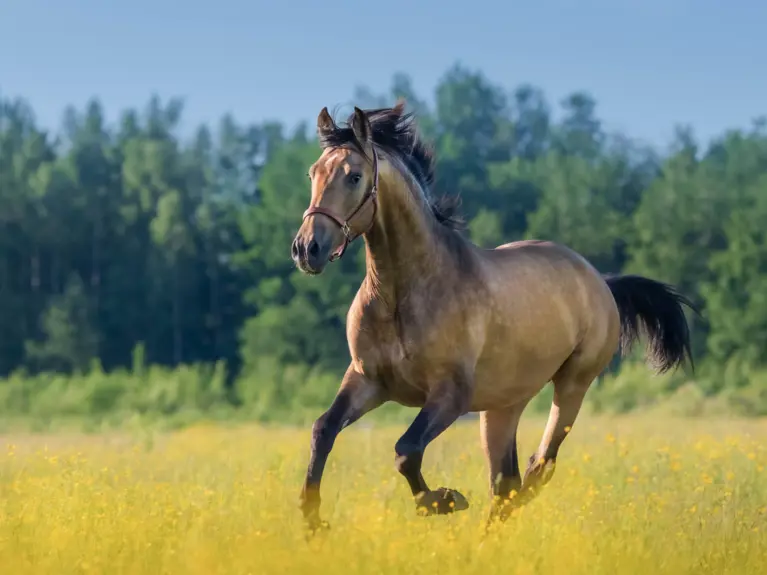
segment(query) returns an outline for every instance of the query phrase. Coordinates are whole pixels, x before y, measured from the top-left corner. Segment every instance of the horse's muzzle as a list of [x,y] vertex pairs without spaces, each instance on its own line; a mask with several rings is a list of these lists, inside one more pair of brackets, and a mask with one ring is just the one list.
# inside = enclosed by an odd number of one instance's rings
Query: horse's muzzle
[[291,248],[291,256],[297,267],[303,272],[312,275],[316,275],[322,272],[329,259],[330,251],[331,247],[329,242],[318,242],[314,237],[307,241],[302,238],[298,237],[293,241]]

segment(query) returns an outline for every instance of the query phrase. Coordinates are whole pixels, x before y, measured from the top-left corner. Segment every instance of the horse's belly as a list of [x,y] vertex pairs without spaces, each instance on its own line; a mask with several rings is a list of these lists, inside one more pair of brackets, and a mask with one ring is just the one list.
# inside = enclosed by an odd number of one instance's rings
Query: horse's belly
[[479,359],[475,372],[474,393],[472,397],[471,411],[479,411],[510,406],[533,397],[547,384],[575,349],[573,343],[564,340],[553,346],[528,349],[516,346],[510,346],[506,349],[488,350]]
[[487,380],[481,376],[477,378],[471,404],[470,411],[475,412],[505,408],[534,397],[546,384],[550,378],[531,378],[523,380]]

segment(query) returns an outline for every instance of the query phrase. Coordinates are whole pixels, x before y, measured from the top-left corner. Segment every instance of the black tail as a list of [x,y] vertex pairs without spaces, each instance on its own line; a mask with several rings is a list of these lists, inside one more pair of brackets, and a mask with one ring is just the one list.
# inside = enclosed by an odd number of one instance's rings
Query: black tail
[[693,370],[694,366],[690,344],[690,331],[683,309],[683,304],[698,314],[694,305],[672,286],[640,276],[626,275],[605,278],[616,302],[620,314],[621,330],[620,346],[622,355],[626,355],[643,330],[648,339],[647,350],[647,358],[660,374],[683,363],[686,355]]

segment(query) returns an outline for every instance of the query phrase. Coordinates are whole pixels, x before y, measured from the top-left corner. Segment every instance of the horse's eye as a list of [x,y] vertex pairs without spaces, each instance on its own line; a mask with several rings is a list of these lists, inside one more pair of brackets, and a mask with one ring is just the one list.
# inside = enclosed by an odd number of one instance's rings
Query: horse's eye
[[361,174],[357,173],[353,173],[349,176],[349,180],[353,185],[357,185],[360,182],[361,178]]

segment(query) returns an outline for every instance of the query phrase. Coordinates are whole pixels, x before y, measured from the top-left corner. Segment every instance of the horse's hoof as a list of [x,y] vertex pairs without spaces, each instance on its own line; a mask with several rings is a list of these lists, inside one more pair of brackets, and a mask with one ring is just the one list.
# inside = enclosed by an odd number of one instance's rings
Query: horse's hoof
[[455,490],[442,487],[434,491],[425,492],[416,497],[416,504],[417,512],[422,515],[442,515],[464,510],[469,509],[469,504],[466,498],[462,494]]
[[314,537],[320,533],[325,532],[330,530],[330,526],[328,522],[323,520],[317,519],[312,519],[306,521],[306,539],[308,540]]
[[504,500],[494,501],[491,505],[491,510],[488,516],[486,524],[486,529],[489,529],[493,525],[503,523],[509,518],[516,509],[511,500],[509,499],[502,499]]

